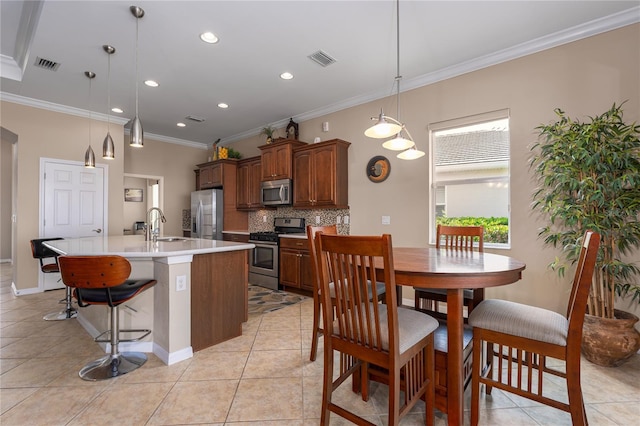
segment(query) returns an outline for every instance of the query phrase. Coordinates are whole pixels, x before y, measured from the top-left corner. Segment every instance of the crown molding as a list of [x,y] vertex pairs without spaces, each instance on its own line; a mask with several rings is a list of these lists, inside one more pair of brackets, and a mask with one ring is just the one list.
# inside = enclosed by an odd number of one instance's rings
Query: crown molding
[[108,121],[115,124],[124,125],[129,121],[129,119],[97,112],[72,107],[45,101],[31,98],[0,91],[0,100],[27,106],[65,114],[107,122]]

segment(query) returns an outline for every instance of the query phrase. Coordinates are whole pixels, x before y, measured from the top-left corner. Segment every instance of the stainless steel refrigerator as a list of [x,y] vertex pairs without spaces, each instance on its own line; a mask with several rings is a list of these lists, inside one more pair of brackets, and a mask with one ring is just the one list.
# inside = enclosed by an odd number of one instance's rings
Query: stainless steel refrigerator
[[191,192],[191,237],[207,239],[222,240],[223,222],[223,191],[220,189],[209,189]]

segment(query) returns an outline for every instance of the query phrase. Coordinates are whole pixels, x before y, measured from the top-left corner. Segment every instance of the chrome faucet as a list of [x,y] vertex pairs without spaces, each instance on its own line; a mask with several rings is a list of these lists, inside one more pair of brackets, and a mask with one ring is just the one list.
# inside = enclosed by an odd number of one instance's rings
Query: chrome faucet
[[[151,207],[147,212],[147,220],[145,228],[145,241],[153,240],[151,241],[156,242],[158,237],[160,228],[158,221],[158,217],[162,223],[166,223],[166,219],[161,209],[157,207]],[[151,216],[153,211],[157,212],[155,220],[156,224],[155,227],[151,221]]]

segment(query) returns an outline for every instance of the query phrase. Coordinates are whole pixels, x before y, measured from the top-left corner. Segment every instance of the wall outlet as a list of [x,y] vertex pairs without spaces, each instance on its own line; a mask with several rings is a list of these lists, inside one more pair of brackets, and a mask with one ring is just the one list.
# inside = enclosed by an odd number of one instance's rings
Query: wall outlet
[[265,215],[263,215],[263,223],[266,223],[267,221],[267,216]]
[[382,216],[382,225],[390,225],[390,216]]
[[320,216],[316,216],[316,224],[320,224]]
[[337,216],[336,219],[336,225],[340,225],[341,223],[341,216]]
[[186,275],[180,275],[176,277],[176,291],[185,291],[187,288],[187,284]]
[[343,221],[344,224],[347,225],[349,224],[349,216],[344,216]]

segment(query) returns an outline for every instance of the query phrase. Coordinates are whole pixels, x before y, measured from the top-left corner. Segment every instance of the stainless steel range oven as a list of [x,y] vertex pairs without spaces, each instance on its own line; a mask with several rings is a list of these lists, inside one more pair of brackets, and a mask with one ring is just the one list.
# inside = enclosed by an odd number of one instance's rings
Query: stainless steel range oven
[[250,251],[249,262],[249,283],[272,289],[279,289],[279,240],[278,235],[288,233],[305,233],[305,220],[302,218],[274,218],[274,231],[264,232],[254,232],[249,234],[249,242],[256,246]]

